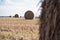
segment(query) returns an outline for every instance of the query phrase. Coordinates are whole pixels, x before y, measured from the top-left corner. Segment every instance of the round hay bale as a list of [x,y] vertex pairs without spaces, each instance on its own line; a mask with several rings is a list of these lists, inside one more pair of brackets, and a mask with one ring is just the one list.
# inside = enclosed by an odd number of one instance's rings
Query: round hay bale
[[12,17],[10,16],[9,16],[10,18]]
[[17,14],[16,13],[14,17],[16,18],[19,18],[19,15]]
[[25,12],[25,16],[24,14],[25,19],[33,19],[34,17],[34,13],[33,12],[29,10],[30,11]]

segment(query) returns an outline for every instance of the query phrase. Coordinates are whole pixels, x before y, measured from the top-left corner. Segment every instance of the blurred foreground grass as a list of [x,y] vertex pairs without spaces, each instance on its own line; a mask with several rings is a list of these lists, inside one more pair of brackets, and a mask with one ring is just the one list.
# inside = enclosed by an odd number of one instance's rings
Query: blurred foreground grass
[[39,20],[40,19],[27,20],[19,18],[0,18],[0,40],[38,40],[39,38],[39,22],[38,24]]

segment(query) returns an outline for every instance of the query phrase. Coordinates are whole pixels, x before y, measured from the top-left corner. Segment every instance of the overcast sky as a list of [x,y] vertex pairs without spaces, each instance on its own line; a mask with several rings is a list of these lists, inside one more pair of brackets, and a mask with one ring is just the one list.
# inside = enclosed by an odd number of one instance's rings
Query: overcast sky
[[33,11],[36,17],[37,16],[39,15],[38,8],[40,7],[38,6],[37,5],[40,0],[0,0],[0,16],[7,16],[11,15],[12,16],[16,14],[20,14],[18,15],[23,16],[26,11],[29,10]]

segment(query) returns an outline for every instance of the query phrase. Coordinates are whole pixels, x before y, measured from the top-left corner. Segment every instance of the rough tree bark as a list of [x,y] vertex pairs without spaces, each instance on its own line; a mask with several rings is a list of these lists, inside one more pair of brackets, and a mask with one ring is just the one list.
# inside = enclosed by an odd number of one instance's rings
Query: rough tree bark
[[42,11],[40,19],[41,21],[40,20],[41,24],[40,29],[39,28],[40,34],[40,40],[60,40],[60,0],[45,0],[43,1],[41,7],[42,5]]

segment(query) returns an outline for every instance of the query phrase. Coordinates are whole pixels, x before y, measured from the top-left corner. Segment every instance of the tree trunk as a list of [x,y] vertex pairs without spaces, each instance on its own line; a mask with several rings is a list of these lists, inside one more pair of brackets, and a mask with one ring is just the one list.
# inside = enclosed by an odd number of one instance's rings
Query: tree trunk
[[40,19],[41,21],[40,20],[41,24],[40,29],[39,28],[40,34],[40,40],[60,40],[60,0],[44,0],[42,3],[42,11]]

